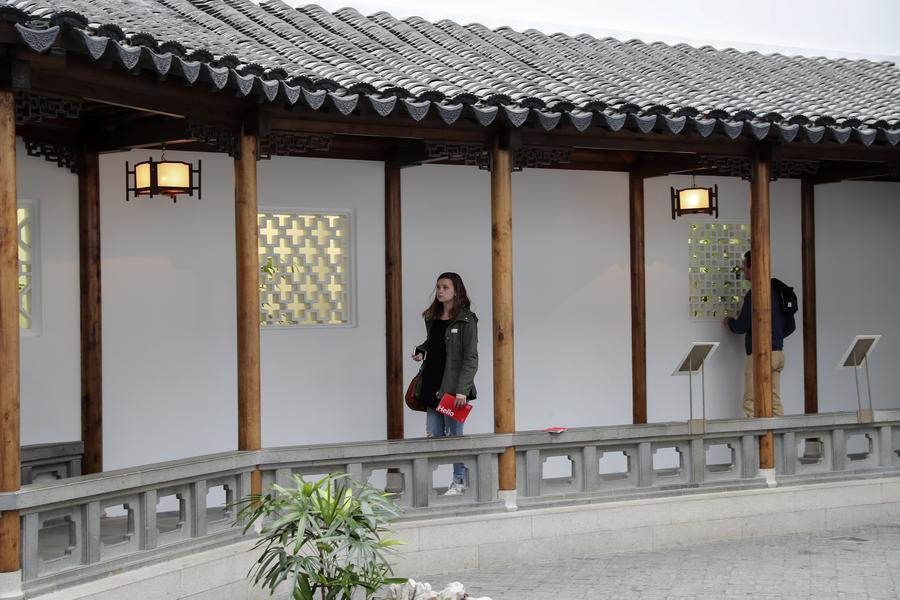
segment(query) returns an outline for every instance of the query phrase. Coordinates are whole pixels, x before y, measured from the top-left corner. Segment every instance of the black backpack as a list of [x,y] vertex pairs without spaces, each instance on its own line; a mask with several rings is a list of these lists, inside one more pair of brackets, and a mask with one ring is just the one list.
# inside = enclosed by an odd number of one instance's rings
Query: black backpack
[[794,315],[798,312],[799,308],[798,299],[793,287],[789,286],[776,278],[772,278],[772,284],[773,288],[777,294],[781,311],[784,317],[784,327],[783,336],[787,337],[796,330],[796,321]]

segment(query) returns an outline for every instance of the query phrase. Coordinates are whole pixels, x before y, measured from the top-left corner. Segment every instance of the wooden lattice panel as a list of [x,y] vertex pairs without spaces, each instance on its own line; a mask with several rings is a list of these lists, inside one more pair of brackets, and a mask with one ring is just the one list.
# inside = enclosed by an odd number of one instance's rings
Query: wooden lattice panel
[[19,323],[20,329],[31,330],[35,325],[35,273],[38,264],[36,260],[36,228],[35,207],[31,205],[20,205],[17,210],[18,234],[18,257],[19,265],[18,282],[19,304]]

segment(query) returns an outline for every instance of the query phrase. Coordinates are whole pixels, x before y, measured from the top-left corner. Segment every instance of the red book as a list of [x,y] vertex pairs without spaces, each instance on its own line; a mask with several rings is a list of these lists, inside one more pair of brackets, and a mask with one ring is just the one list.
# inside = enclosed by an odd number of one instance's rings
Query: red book
[[463,407],[459,409],[455,408],[456,396],[448,393],[445,393],[436,409],[436,411],[454,419],[462,423],[464,423],[472,409],[471,403],[468,403]]

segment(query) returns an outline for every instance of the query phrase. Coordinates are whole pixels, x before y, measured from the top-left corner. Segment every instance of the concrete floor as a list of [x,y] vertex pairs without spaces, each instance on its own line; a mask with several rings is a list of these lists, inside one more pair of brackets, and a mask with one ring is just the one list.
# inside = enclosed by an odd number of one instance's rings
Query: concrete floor
[[870,527],[810,534],[797,534],[669,549],[661,551],[620,554],[482,571],[445,573],[421,577],[439,590],[451,581],[461,581],[472,596],[487,596],[494,600],[701,600],[749,600],[799,599],[890,600],[900,598],[900,527]]

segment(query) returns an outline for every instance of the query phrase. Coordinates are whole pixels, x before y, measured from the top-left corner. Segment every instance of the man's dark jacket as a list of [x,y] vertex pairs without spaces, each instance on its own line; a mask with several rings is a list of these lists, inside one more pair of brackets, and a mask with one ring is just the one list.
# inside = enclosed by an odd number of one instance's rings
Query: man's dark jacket
[[[746,293],[740,314],[737,318],[729,320],[729,329],[736,334],[745,333],[745,350],[747,355],[752,355],[752,333],[751,329],[752,319],[752,303],[751,299],[752,289]],[[771,292],[772,347],[772,351],[783,351],[783,346],[785,323],[785,317],[781,309],[780,301],[777,291],[773,285]]]

